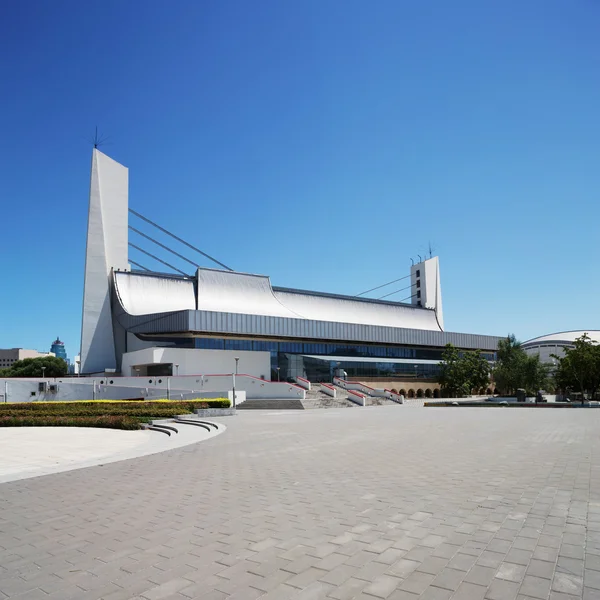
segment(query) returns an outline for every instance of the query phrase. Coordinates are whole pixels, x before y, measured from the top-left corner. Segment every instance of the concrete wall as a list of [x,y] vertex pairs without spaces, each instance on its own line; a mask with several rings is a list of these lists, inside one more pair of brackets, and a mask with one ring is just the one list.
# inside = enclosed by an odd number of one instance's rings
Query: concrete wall
[[110,298],[110,281],[112,270],[128,270],[128,169],[94,148],[92,159],[84,281],[84,291],[81,346],[81,372],[90,373],[102,371],[106,368],[116,368],[116,360]]
[[[51,380],[29,379],[0,379],[0,402],[61,401],[73,400],[128,399],[138,398],[157,399],[183,399],[221,397],[227,397],[232,393],[233,379],[231,375],[196,375],[175,377],[120,377],[70,378]],[[236,392],[239,403],[244,398],[305,399],[305,390],[295,385],[283,382],[271,382],[247,375],[238,375],[235,380]],[[40,381],[57,385],[57,393],[37,392]]]
[[180,365],[172,371],[174,375],[226,374],[234,373],[236,366],[234,357],[239,357],[238,368],[238,373],[270,380],[270,353],[258,351],[239,351],[169,348],[153,347],[123,354],[121,373],[125,376],[136,376],[134,367],[138,365],[167,364]]
[[421,262],[411,267],[411,288],[407,295],[413,295],[410,302],[414,305],[419,305],[424,308],[433,309],[435,312],[437,323],[443,331],[444,326],[441,287],[441,283],[439,269],[439,261],[438,257],[432,257]]

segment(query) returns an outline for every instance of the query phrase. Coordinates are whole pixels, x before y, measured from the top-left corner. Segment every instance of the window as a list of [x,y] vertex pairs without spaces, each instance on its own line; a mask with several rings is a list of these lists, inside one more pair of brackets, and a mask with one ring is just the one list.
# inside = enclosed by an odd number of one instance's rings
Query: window
[[416,270],[416,277],[419,278],[420,276],[420,270],[418,270],[420,269]]
[[420,288],[420,279],[418,279],[416,283],[416,287],[419,288]]
[[417,291],[417,298],[421,298],[421,291],[419,291],[421,290]]

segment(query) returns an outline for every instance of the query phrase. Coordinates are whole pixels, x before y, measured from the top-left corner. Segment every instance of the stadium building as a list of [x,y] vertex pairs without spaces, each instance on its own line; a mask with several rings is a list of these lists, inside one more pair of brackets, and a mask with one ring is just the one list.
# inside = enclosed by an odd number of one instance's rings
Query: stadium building
[[[338,373],[353,379],[401,389],[416,381],[429,382],[428,390],[433,390],[444,346],[449,342],[462,349],[479,349],[492,361],[499,337],[444,331],[439,260],[435,256],[413,265],[405,278],[410,296],[406,303],[273,286],[268,276],[235,272],[128,207],[128,170],[95,148],[93,152],[87,239],[81,347],[81,372],[88,375],[111,372],[125,376],[172,376],[239,372],[263,379],[287,381],[300,377],[313,381],[329,381]],[[172,266],[173,273],[156,272],[129,258],[131,246],[170,268],[170,264],[137,245],[129,241],[130,232],[189,263],[190,272]],[[206,268],[130,225],[130,216],[158,229],[194,256],[199,252],[220,268]]]
[[530,355],[539,355],[541,361],[548,364],[555,364],[556,360],[553,356],[564,357],[564,348],[573,348],[575,340],[587,334],[593,342],[600,343],[600,331],[596,330],[577,330],[550,334],[535,338],[522,343],[522,348]]

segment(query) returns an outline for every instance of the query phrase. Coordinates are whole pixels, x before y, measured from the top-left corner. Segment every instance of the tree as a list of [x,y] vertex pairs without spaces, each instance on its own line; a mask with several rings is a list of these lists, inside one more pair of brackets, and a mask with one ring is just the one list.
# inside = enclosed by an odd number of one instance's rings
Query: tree
[[438,380],[446,397],[462,397],[470,394],[473,389],[478,389],[488,384],[489,380],[489,364],[479,351],[469,351],[461,352],[451,344],[447,344],[444,351],[440,365],[440,374]]
[[66,375],[68,371],[67,363],[63,359],[52,356],[46,356],[37,358],[28,358],[17,361],[7,369],[4,368],[3,377],[28,378],[43,377],[62,377]]
[[520,343],[512,333],[504,339],[499,340],[497,351],[497,361],[493,373],[494,380],[497,386],[503,394],[515,395],[518,389],[525,389],[529,395],[534,395],[538,390],[546,388],[549,383],[549,366],[540,362],[539,355],[529,356],[523,349]]
[[586,394],[591,398],[595,396],[600,384],[600,346],[585,333],[574,341],[573,348],[563,347],[564,356],[552,355],[559,361],[555,374],[556,385],[563,389],[577,389],[581,394],[581,401],[584,402]]

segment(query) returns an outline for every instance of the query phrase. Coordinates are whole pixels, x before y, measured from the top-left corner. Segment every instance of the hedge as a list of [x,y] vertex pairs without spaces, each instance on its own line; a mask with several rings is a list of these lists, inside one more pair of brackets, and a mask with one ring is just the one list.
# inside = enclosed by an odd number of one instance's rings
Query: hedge
[[207,401],[148,402],[39,402],[6,404],[0,405],[0,415],[26,415],[30,414],[43,415],[67,415],[76,416],[117,415],[167,417],[192,412],[196,409],[229,407],[230,403],[226,398]]
[[138,429],[141,423],[154,419],[169,418],[183,414],[191,413],[196,409],[230,407],[230,402],[226,398],[206,401],[142,402],[96,402],[92,401],[74,402],[41,402],[0,404],[0,427],[13,426],[61,426],[104,427],[124,429]]
[[22,415],[18,416],[8,415],[0,415],[0,427],[86,427],[105,428],[129,430],[141,429],[141,423],[135,418],[128,416],[88,416],[84,417],[78,416],[68,416],[46,415],[41,416],[35,415]]

